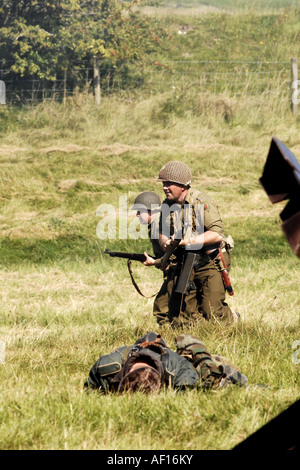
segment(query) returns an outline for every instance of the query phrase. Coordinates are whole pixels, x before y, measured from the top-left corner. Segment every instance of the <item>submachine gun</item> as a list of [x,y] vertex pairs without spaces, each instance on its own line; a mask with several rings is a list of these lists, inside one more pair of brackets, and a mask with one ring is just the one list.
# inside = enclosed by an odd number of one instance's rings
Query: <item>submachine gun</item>
[[189,291],[193,268],[197,266],[201,267],[207,264],[215,258],[218,258],[219,264],[224,286],[229,295],[234,295],[234,291],[231,283],[226,265],[223,254],[221,249],[217,248],[212,253],[208,254],[198,254],[200,252],[188,251],[178,282],[176,289],[177,293],[185,294]]

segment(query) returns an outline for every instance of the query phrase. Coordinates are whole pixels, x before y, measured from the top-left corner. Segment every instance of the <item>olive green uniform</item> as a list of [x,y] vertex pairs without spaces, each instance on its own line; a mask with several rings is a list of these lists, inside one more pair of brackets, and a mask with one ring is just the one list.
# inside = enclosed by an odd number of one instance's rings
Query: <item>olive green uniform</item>
[[[171,255],[164,273],[164,281],[154,301],[153,312],[159,324],[167,322],[177,325],[187,322],[195,321],[201,318],[208,320],[215,318],[219,320],[233,321],[233,315],[225,300],[226,293],[221,274],[218,258],[212,260],[202,267],[194,267],[191,280],[190,291],[185,295],[175,292],[177,284],[187,251],[184,247],[178,247]],[[225,241],[223,223],[217,205],[209,196],[189,188],[184,204],[192,206],[192,222],[194,232],[202,224],[204,232],[209,230],[219,233]],[[160,233],[164,235],[164,228],[169,226],[170,236],[174,234],[176,223],[172,212],[164,216],[162,211],[160,221]],[[230,253],[224,240],[222,247],[225,263],[229,271],[231,265]],[[182,229],[184,233],[184,205],[182,211]],[[203,214],[203,221],[199,221],[199,213]],[[202,206],[202,211],[198,212],[196,208]],[[206,250],[216,247],[205,246]],[[163,202],[170,205],[169,200]],[[203,253],[203,249],[198,252]]]

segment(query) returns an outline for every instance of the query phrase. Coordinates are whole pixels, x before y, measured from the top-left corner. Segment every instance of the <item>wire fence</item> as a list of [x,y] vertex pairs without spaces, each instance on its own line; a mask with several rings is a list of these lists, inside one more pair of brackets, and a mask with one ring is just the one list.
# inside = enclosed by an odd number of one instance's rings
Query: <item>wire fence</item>
[[[258,95],[265,93],[279,95],[284,94],[288,95],[291,84],[290,73],[285,69],[277,71],[237,71],[233,72],[217,71],[152,71],[148,76],[146,80],[136,84],[136,89],[140,88],[142,92],[154,93],[167,91],[171,89],[185,90],[190,89],[195,89],[202,93],[225,94],[232,96],[239,96],[243,94],[252,95]],[[115,79],[114,85],[114,89],[125,89],[122,77]]]
[[[134,64],[126,63],[118,71],[104,63],[100,64],[100,81],[101,95],[105,96],[116,93],[137,94],[145,95],[177,90],[182,92],[191,90],[203,93],[223,94],[235,97],[246,95],[252,96],[266,94],[283,99],[291,99],[291,90],[292,78],[290,61],[275,62],[233,61],[178,61],[161,63],[156,62],[145,70],[138,70]],[[93,93],[93,83],[94,71],[92,67],[80,68],[65,71],[61,76],[57,76],[55,80],[47,80],[34,77],[19,77],[0,65],[0,81],[5,84],[6,102],[12,104],[21,103],[34,104],[46,100],[54,100],[61,101],[81,91]]]

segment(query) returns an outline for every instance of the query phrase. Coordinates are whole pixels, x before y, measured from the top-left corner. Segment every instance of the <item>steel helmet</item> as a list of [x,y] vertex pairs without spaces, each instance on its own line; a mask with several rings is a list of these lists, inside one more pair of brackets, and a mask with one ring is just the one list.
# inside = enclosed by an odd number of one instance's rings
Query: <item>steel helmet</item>
[[161,168],[158,179],[160,181],[168,181],[186,186],[190,186],[192,181],[192,176],[190,168],[184,163],[180,161],[171,161],[166,164]]
[[134,202],[134,204],[131,208],[131,210],[138,210],[145,209],[150,210],[154,208],[150,206],[155,206],[153,205],[159,206],[161,205],[161,201],[159,196],[154,192],[150,191],[146,191],[144,192],[139,194],[136,198]]

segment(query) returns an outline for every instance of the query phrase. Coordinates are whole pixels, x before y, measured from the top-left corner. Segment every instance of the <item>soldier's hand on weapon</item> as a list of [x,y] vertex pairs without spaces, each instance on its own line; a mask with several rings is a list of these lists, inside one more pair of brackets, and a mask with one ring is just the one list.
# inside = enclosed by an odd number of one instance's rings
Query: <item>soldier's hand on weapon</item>
[[176,233],[169,238],[164,241],[164,245],[163,245],[165,249],[169,246],[176,244],[176,246],[180,246],[184,244],[182,239],[179,240],[176,236]]
[[143,265],[148,266],[154,266],[156,264],[155,259],[150,256],[145,252],[144,251],[144,256],[145,254],[146,259],[143,263]]
[[164,245],[165,250],[167,247],[171,245],[174,240],[174,236],[175,235],[171,236],[171,238],[165,240]]
[[[163,235],[160,235],[159,238],[159,242],[162,247],[165,252],[166,250],[166,249],[170,242],[170,240],[167,236]],[[168,245],[167,243],[168,241]]]

